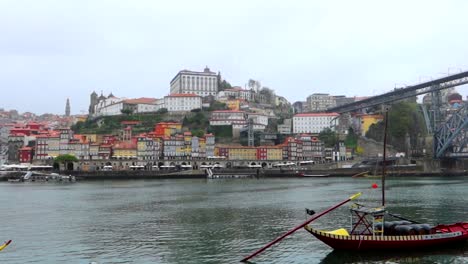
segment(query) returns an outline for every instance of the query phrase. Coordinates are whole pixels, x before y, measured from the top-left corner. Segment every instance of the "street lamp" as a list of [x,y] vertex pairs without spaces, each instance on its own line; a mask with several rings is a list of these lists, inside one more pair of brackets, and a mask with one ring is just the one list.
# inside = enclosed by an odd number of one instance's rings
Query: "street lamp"
[[460,71],[460,73],[463,72],[461,68],[455,67],[448,67],[447,74],[448,75],[450,75],[450,69],[455,69]]

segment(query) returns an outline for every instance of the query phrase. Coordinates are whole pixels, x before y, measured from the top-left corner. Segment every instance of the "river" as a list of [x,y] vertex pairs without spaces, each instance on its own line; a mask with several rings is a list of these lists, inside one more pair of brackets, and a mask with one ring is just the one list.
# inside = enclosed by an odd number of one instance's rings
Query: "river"
[[[109,181],[83,181],[72,184],[46,183],[0,183],[0,198],[1,210],[0,241],[12,239],[12,244],[0,253],[0,263],[11,264],[40,263],[185,263],[237,263],[243,258],[306,219],[305,208],[321,211],[360,191],[365,192],[359,202],[377,204],[381,197],[379,189],[372,189],[370,185],[380,179],[358,178],[307,178],[267,179],[224,179],[204,180],[200,179]],[[468,221],[468,177],[453,177],[449,178],[389,178],[386,182],[387,208],[413,219],[433,224]],[[335,252],[302,229],[251,260],[256,263],[367,263],[371,262],[406,263],[468,263],[468,245],[442,251],[392,254],[343,254]],[[349,206],[344,206],[314,222],[313,226],[323,228],[347,227],[349,223]]]

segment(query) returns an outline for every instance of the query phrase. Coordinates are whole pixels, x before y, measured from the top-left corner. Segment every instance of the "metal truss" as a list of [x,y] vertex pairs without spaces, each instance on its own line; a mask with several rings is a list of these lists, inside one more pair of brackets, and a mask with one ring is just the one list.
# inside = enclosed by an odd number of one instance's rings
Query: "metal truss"
[[468,141],[468,115],[467,106],[465,105],[460,108],[460,109],[453,113],[450,117],[445,123],[440,126],[434,135],[434,154],[436,158],[449,157],[468,157],[468,149],[467,145]]

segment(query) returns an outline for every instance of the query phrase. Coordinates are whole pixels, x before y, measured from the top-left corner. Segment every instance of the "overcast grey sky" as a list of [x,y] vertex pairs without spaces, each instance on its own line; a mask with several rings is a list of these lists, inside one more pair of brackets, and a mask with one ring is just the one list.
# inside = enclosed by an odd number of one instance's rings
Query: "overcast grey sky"
[[[63,114],[66,98],[70,97],[72,113],[77,114],[89,107],[89,94],[93,91],[127,97],[161,97],[169,93],[169,82],[180,69],[202,70],[207,65],[214,71],[219,71],[233,85],[243,86],[249,78],[257,79],[291,101],[304,100],[310,93],[319,92],[351,96],[371,96],[390,90],[397,86],[408,85],[468,69],[468,1],[276,1],[237,0],[233,1],[184,1],[130,0],[126,1],[80,0],[0,0],[0,107],[41,114],[47,112]],[[467,87],[459,87],[458,91],[467,96]]]

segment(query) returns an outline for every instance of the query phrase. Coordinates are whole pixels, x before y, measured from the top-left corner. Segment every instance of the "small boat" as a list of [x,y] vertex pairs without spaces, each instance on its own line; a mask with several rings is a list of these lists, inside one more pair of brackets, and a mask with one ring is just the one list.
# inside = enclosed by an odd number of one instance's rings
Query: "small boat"
[[9,240],[4,243],[5,244],[0,245],[0,251],[1,251],[7,247],[12,241],[13,240]]

